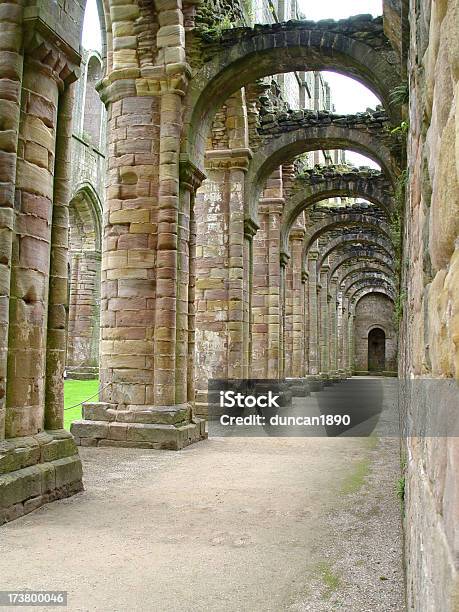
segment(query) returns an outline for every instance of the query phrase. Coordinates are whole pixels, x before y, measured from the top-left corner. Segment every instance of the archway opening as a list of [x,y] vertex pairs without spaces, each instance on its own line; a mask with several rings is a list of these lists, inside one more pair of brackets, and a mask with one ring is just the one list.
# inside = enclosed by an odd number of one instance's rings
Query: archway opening
[[373,328],[368,335],[368,371],[381,372],[385,370],[385,363],[386,359],[385,350],[385,344],[386,338],[384,330],[380,328]]

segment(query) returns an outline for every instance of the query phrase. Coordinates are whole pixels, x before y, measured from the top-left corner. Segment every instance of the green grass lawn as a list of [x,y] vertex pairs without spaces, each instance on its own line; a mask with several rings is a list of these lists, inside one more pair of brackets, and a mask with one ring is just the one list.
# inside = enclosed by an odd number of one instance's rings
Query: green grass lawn
[[[64,383],[64,427],[68,430],[70,429],[70,425],[73,421],[81,418],[81,405],[74,407],[76,408],[66,409],[85,400],[98,393],[99,381],[97,380],[66,380]],[[98,402],[98,394],[89,401]]]

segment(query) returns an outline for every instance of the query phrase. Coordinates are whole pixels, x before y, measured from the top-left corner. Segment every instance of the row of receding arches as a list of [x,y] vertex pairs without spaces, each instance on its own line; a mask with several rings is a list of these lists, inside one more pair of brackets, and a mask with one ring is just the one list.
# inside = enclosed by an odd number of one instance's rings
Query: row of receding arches
[[[196,226],[195,294],[196,338],[195,348],[197,396],[205,388],[208,377],[252,374],[263,377],[296,376],[340,370],[368,370],[370,357],[354,362],[356,349],[352,323],[361,302],[393,303],[396,294],[394,248],[391,238],[391,223],[394,210],[394,187],[399,171],[399,152],[387,129],[399,114],[388,96],[399,80],[394,55],[381,34],[369,42],[333,26],[318,37],[308,28],[289,23],[281,29],[269,28],[224,33],[222,49],[214,50],[211,43],[203,69],[195,69],[185,100],[185,116],[181,142],[181,158],[199,178],[201,170],[207,178],[193,195],[190,226]],[[258,125],[256,139],[247,123],[248,106],[257,107],[257,101],[250,98],[247,86],[257,78],[305,67],[309,69],[335,69],[364,83],[383,100],[387,111],[350,116],[345,121],[330,114],[322,120],[305,115],[283,127],[280,121],[273,129]],[[329,167],[326,173],[291,170],[297,157],[318,149],[349,149],[365,155],[380,164],[381,172]],[[223,109],[226,148],[209,145],[215,117]],[[389,308],[382,308],[380,328],[396,344]],[[337,203],[341,198],[362,199],[365,206],[322,206],[324,201]],[[384,362],[385,369],[395,369],[395,348]],[[116,59],[109,53],[108,68],[116,68]],[[123,173],[128,187],[128,172]]]

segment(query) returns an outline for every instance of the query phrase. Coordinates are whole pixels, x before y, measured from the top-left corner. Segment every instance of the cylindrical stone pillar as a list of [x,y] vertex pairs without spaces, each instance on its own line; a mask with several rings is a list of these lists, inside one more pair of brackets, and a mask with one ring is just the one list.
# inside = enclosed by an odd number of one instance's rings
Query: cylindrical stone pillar
[[305,269],[302,272],[303,296],[303,359],[304,363],[303,372],[306,376],[309,372],[309,337],[310,333],[309,328],[309,282],[308,278],[309,274]]
[[320,273],[320,349],[321,353],[320,362],[320,369],[321,373],[328,373],[330,369],[329,327],[328,282],[328,276],[329,266],[324,264],[321,268]]
[[[186,302],[186,312],[188,308],[188,294],[182,296],[181,301],[178,295],[180,288],[187,284],[188,276],[188,261],[181,271],[181,275],[187,279],[183,284],[178,278],[179,170],[180,139],[182,123],[181,115],[182,111],[181,95],[165,86],[161,94],[160,116],[158,208],[158,234],[156,260],[156,286],[154,352],[154,392],[151,404],[158,406],[171,406],[177,403],[176,398],[177,392],[183,397],[183,383],[176,385],[176,356],[177,332],[184,332],[181,328],[184,322],[184,309],[177,311],[179,300],[182,305]],[[182,211],[182,223],[181,232],[189,230],[189,211]]]
[[302,265],[303,243],[305,232],[304,228],[298,228],[294,227],[291,231],[290,236],[291,247],[292,289],[292,367],[291,376],[295,378],[303,377],[305,373],[304,365],[304,288],[302,278]]
[[279,350],[278,377],[283,379],[286,375],[285,335],[286,319],[286,280],[289,257],[286,253],[280,253],[279,305]]
[[329,282],[329,309],[330,331],[329,329],[330,337],[330,370],[335,373],[338,371],[337,359],[337,318],[338,314],[337,310],[338,306],[337,301],[337,281],[333,279]]
[[72,115],[74,96],[74,86],[70,85],[60,95],[58,108],[53,207],[52,216],[51,246],[46,353],[45,419],[44,424],[46,429],[55,430],[64,428],[64,374],[66,361],[68,292],[68,241],[71,164]]
[[59,94],[58,83],[54,75],[30,58],[26,58],[24,68],[22,110],[19,131],[20,152],[17,159],[16,198],[18,205],[16,220],[17,233],[14,241],[11,278],[6,433],[7,437],[34,435],[43,428],[45,390],[47,317],[52,210],[54,194],[54,183],[53,179],[57,113]]
[[283,272],[283,293],[284,297],[283,302],[283,322],[281,328],[283,332],[283,352],[284,376],[288,378],[293,377],[293,263],[291,258],[287,259]]
[[318,332],[319,322],[318,294],[317,267],[318,253],[313,251],[308,253],[308,270],[309,314],[309,374],[318,374],[320,369],[319,356],[319,336]]
[[0,441],[5,437],[8,341],[9,307],[14,219],[15,213],[14,208],[18,139],[21,105],[21,85],[23,65],[22,49],[23,45],[23,32],[22,28],[23,6],[16,2],[3,2],[0,20],[0,51],[2,58],[0,65],[0,114],[2,121],[0,128],[0,249],[1,253],[0,264],[0,425]]

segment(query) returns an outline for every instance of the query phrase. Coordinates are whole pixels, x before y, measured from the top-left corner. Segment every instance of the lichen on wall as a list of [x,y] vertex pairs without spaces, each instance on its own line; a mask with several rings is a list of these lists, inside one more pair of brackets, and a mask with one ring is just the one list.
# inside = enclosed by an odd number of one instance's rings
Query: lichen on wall
[[[404,243],[403,275],[406,298],[401,336],[402,344],[400,374],[405,378],[459,379],[459,140],[459,114],[457,110],[459,91],[459,0],[418,3],[412,0],[410,6],[411,44],[408,66],[410,85],[410,131],[408,141],[408,166],[409,174]],[[459,604],[458,555],[459,467],[459,442],[457,438],[427,438],[423,439],[408,439],[407,459],[406,515],[408,592],[409,608],[419,612],[441,611],[448,612],[457,611]],[[408,397],[404,407],[408,419],[416,418],[419,398]],[[431,414],[447,401],[438,395],[426,405]]]

